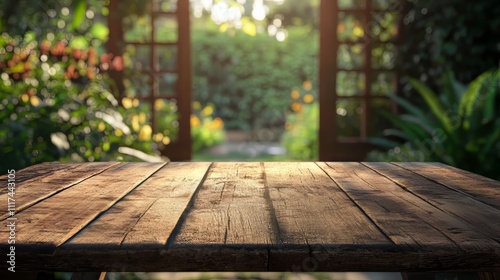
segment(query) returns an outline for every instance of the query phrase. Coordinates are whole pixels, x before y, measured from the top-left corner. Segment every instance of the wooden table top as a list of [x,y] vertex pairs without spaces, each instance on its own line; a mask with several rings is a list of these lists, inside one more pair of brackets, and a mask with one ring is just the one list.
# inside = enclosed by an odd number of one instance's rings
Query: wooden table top
[[[16,172],[15,214],[12,218],[7,211],[7,175],[2,176],[0,193],[5,210],[0,213],[4,224],[15,217],[15,240],[16,270],[79,271],[389,271],[473,270],[500,271],[500,182],[438,163],[380,163],[280,162],[268,163],[250,162],[202,163],[198,162],[146,163],[110,163],[43,163]],[[9,226],[1,226],[0,249],[4,256],[12,245],[7,243],[10,232]]]

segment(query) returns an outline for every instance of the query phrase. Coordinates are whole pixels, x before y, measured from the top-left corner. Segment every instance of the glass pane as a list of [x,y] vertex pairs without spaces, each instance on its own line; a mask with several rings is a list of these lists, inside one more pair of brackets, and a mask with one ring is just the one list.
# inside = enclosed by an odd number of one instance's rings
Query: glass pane
[[177,0],[153,0],[153,6],[155,11],[168,12],[175,12],[177,8]]
[[390,93],[395,93],[396,91],[396,77],[395,73],[391,72],[380,72],[378,73],[373,73],[372,87],[372,95],[386,95]]
[[178,78],[177,74],[172,74],[168,73],[170,74],[160,74],[158,77],[159,93],[160,97],[170,97],[175,96],[175,95],[177,91],[177,82]]
[[382,136],[384,130],[390,127],[390,122],[387,118],[383,116],[381,112],[383,111],[387,113],[391,112],[391,104],[390,100],[383,98],[377,98],[371,100],[370,105],[371,110],[370,125],[370,136]]
[[156,132],[154,140],[164,145],[168,145],[171,141],[175,141],[177,137],[179,124],[178,119],[178,112],[177,103],[175,99],[168,100],[166,99],[156,99],[154,104],[156,117],[156,125],[155,132]]
[[365,5],[365,0],[338,0],[338,7],[341,9],[349,9],[360,8],[364,8],[366,4]]
[[125,49],[124,56],[123,54],[124,60],[125,68],[132,70],[151,70],[150,61],[150,46],[132,45],[127,45]]
[[394,44],[378,44],[373,47],[372,52],[372,67],[375,69],[391,69],[395,66],[396,52],[396,48]]
[[395,39],[398,34],[398,18],[397,14],[393,13],[375,13],[371,22],[370,27],[370,36],[377,39],[381,41],[386,41]]
[[165,42],[176,42],[178,37],[177,21],[175,18],[171,17],[163,16],[165,17],[157,17],[155,20],[155,38],[154,38],[156,42],[164,43]]
[[132,73],[125,76],[124,83],[126,94],[126,96],[131,97],[148,97],[152,94],[151,90],[150,81],[150,76],[146,74]]
[[124,40],[130,42],[147,42],[151,41],[151,32],[152,28],[151,23],[151,19],[149,15],[140,16],[132,15],[123,19],[124,35]]
[[156,49],[157,61],[159,65],[159,69],[161,70],[174,71],[177,69],[177,47],[175,46],[157,46]]
[[338,96],[344,96],[363,95],[365,87],[365,75],[364,73],[348,71],[339,71],[337,74],[337,84],[336,88]]
[[365,21],[364,15],[357,13],[353,13],[339,12],[339,22],[337,28],[337,33],[339,41],[356,41],[364,37],[365,33],[363,24]]
[[353,99],[341,99],[337,101],[336,111],[337,115],[337,127],[338,131],[337,135],[340,137],[360,137],[361,133],[361,118],[363,111],[361,104],[361,100],[352,98]]
[[340,45],[338,49],[337,62],[339,68],[345,69],[349,69],[362,68],[364,65],[365,57],[363,53],[364,51],[364,46],[361,44],[357,44],[353,45]]

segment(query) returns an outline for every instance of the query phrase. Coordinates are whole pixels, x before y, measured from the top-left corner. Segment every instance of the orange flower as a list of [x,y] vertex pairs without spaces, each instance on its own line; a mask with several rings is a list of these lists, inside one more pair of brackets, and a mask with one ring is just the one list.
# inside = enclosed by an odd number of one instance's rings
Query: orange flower
[[98,59],[97,52],[93,47],[90,47],[88,51],[88,64],[91,65],[96,65],[98,63]]
[[118,71],[122,71],[124,67],[123,60],[122,56],[115,56],[112,61],[112,65],[111,69],[114,70]]
[[52,47],[51,54],[55,56],[63,56],[65,51],[65,45],[62,41],[58,41],[55,46]]
[[303,98],[303,101],[306,103],[312,103],[314,101],[314,97],[313,95],[309,93],[310,94],[306,94]]
[[45,40],[45,41],[42,42],[40,46],[41,52],[43,54],[47,55],[49,53],[51,46],[50,42]]
[[297,89],[293,89],[291,92],[291,98],[295,100],[299,98],[300,97],[300,93]]
[[307,80],[303,82],[303,86],[304,90],[307,90],[308,91],[312,89],[312,82],[308,80]]
[[341,23],[339,25],[338,23],[337,32],[340,33],[341,33],[345,31],[345,25]]
[[296,112],[300,112],[302,108],[303,105],[299,103],[295,102],[294,102],[291,107],[292,107],[292,111]]

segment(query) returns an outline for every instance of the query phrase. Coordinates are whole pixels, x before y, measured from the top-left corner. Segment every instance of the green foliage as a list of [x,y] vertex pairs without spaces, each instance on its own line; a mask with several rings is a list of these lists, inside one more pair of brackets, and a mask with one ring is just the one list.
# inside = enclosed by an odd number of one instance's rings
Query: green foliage
[[318,12],[320,1],[318,0],[311,0],[307,1],[301,0],[286,0],[282,5],[278,5],[273,8],[270,13],[269,18],[275,18],[282,19],[282,24],[287,28],[291,26],[301,26],[306,25],[318,29],[319,27],[319,21]]
[[464,0],[445,0],[441,1],[429,0],[406,0],[410,7],[404,18],[404,24],[402,32],[403,38],[403,43],[400,48],[400,66],[405,75],[418,78],[424,81],[433,89],[441,87],[440,80],[432,79],[432,77],[441,77],[447,69],[453,69],[459,81],[463,83],[468,83],[476,77],[491,68],[499,66],[500,56],[500,46],[497,41],[500,36],[500,6],[497,0],[470,1]]
[[293,160],[314,160],[318,158],[318,153],[319,149],[318,144],[319,118],[319,107],[318,103],[312,103],[310,104],[304,104],[298,112],[289,114],[287,117],[286,130],[283,135],[281,143],[287,150],[286,157]]
[[[49,1],[27,0],[20,0],[18,1],[0,1],[0,32],[7,32],[11,35],[18,35],[23,36],[27,32],[33,32],[38,38],[42,38],[49,34],[64,39],[70,40],[74,37],[88,35],[96,20],[104,20],[103,18],[107,13],[106,1],[98,0],[67,0]],[[93,40],[92,35],[86,38],[91,44],[97,47],[102,43],[102,40]]]
[[193,145],[193,149],[195,152],[200,150],[204,148],[210,147],[223,142],[225,139],[224,124],[221,118],[217,117],[214,118],[214,109],[212,104],[209,104],[202,108],[200,102],[196,101],[193,104],[193,113],[190,119],[191,123],[191,130]]
[[[124,116],[131,114],[138,114],[145,109],[138,106],[126,110],[120,106],[109,90],[110,79],[99,67],[103,61],[99,62],[97,51],[93,48],[77,49],[69,47],[66,41],[46,41],[39,42],[33,32],[27,32],[24,37],[11,37],[5,33],[0,37],[0,53],[3,53],[0,65],[2,72],[0,79],[0,137],[0,169],[9,168],[19,169],[34,164],[47,161],[84,161],[137,160],[134,156],[124,155],[122,147],[128,147],[128,154],[144,155],[138,151],[154,154],[151,136],[151,128],[144,130],[142,138],[131,129],[132,121]],[[104,60],[108,59],[113,69],[120,68],[119,61],[106,56]]]
[[284,42],[280,42],[266,34],[258,33],[252,37],[239,30],[223,33],[214,28],[193,29],[194,84],[194,99],[206,104],[212,102],[218,110],[217,115],[226,121],[226,129],[255,129],[261,127],[269,127],[274,116],[288,106],[288,95],[292,85],[300,84],[308,78],[317,76],[317,34],[311,33],[305,28],[290,28],[288,32],[289,36]]
[[[382,145],[391,149],[386,159],[390,160],[413,161],[417,159],[423,161],[438,161],[487,176],[499,179],[498,168],[500,161],[500,71],[491,71],[482,74],[470,83],[468,87],[462,85],[448,72],[443,80],[443,93],[439,96],[429,88],[417,80],[411,79],[410,82],[424,100],[428,110],[421,109],[406,100],[396,96],[390,97],[408,112],[397,117],[386,113],[387,118],[399,129],[385,130],[385,135],[402,139],[407,143],[400,147],[398,143],[387,139],[372,139],[373,143]],[[371,160],[379,160],[385,157],[379,153],[375,153],[371,155]]]

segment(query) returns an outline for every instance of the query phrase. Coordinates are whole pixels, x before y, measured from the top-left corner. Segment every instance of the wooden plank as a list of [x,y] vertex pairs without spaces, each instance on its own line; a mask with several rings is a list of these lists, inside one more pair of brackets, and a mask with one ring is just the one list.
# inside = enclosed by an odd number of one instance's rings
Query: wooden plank
[[[488,265],[490,260],[477,257],[487,253],[500,251],[499,243],[477,232],[471,225],[456,217],[428,203],[424,200],[405,190],[392,181],[360,163],[351,163],[317,163],[321,168],[335,180],[338,184],[391,239],[396,244],[410,247],[422,253],[418,261],[425,261],[430,264],[440,261],[443,266],[443,259],[457,259],[461,258],[461,262],[473,263],[479,267]],[[448,264],[449,269],[453,269],[452,264]],[[396,258],[394,264],[399,263]]]
[[[412,172],[391,164],[372,167],[357,163],[215,163],[208,169],[209,163],[171,163],[167,165],[142,163],[122,163],[49,197],[18,214],[16,224],[16,270],[71,271],[311,271],[408,271],[471,270],[500,271],[500,250],[497,230],[495,239],[492,235],[497,224],[486,230],[478,226],[494,216],[496,209]],[[479,222],[473,223],[463,211],[471,211],[472,207],[479,207],[476,212],[487,208],[485,216],[478,216]],[[5,226],[0,232],[0,239],[8,240]],[[0,243],[0,250],[7,251],[5,243]],[[457,207],[448,210],[446,202]]]
[[[383,249],[392,248],[393,244],[344,192],[314,163],[310,162],[290,163],[265,163],[266,183],[277,223],[280,244],[272,247],[270,254],[270,270],[291,270],[290,263],[294,263],[299,265],[316,253],[323,254],[321,263],[317,262],[316,269],[323,270],[335,270],[344,265],[355,267],[361,264],[366,260],[363,252],[368,252],[367,248],[373,249],[373,253]],[[350,247],[343,252],[343,247]]]
[[[43,251],[50,252],[81,230],[97,216],[109,208],[164,165],[164,163],[121,163],[110,168],[97,176],[88,179],[74,186],[56,194],[36,204],[16,215],[16,243],[20,250],[37,248]],[[7,226],[0,229],[2,238],[6,240],[9,233]]]
[[134,245],[143,246],[147,244],[165,245],[167,240],[177,224],[197,188],[208,170],[210,163],[169,163],[144,182],[66,243],[61,248],[81,251],[85,251],[88,244],[118,245]]
[[410,163],[392,163],[398,166],[416,173],[447,187],[463,193],[500,210],[500,181],[498,181],[485,177],[463,170],[440,163],[425,163],[414,162]]
[[[50,162],[45,162],[39,164],[33,165],[25,168],[21,170],[16,170],[16,182],[22,182],[27,180],[31,178],[42,178],[46,175],[61,169],[70,168],[79,165],[78,163],[72,163]],[[7,174],[0,176],[0,181],[7,180]],[[1,194],[7,191],[3,189],[4,188],[0,189]]]
[[[28,176],[23,176],[23,171],[16,174],[16,188],[14,198],[15,202],[16,214],[31,206],[63,190],[81,182],[104,171],[109,168],[120,163],[112,162],[77,164],[66,164],[54,162],[45,164],[37,165],[34,168],[40,171],[30,171]],[[7,188],[2,188],[2,193],[0,193],[0,201],[6,201],[9,196],[7,192]],[[0,220],[6,219],[10,213],[6,213],[0,216]],[[21,182],[17,181],[17,175],[20,175],[26,179]],[[32,175],[33,174],[41,174],[40,176]]]
[[469,196],[464,195],[460,192],[454,191],[443,185],[437,183],[410,171],[390,163],[363,163],[367,166],[374,170],[378,173],[390,179],[402,187],[406,190],[423,199],[433,206],[461,219],[472,226],[479,232],[486,236],[499,242],[500,224],[492,221],[500,221],[500,210],[479,201]]
[[267,244],[276,243],[276,233],[272,225],[271,214],[265,195],[264,174],[260,163],[231,163],[214,163],[208,174],[175,238],[171,242],[165,256],[171,256],[171,265],[178,269],[199,269],[204,270],[216,267],[223,270],[245,271],[265,270],[267,266]]

